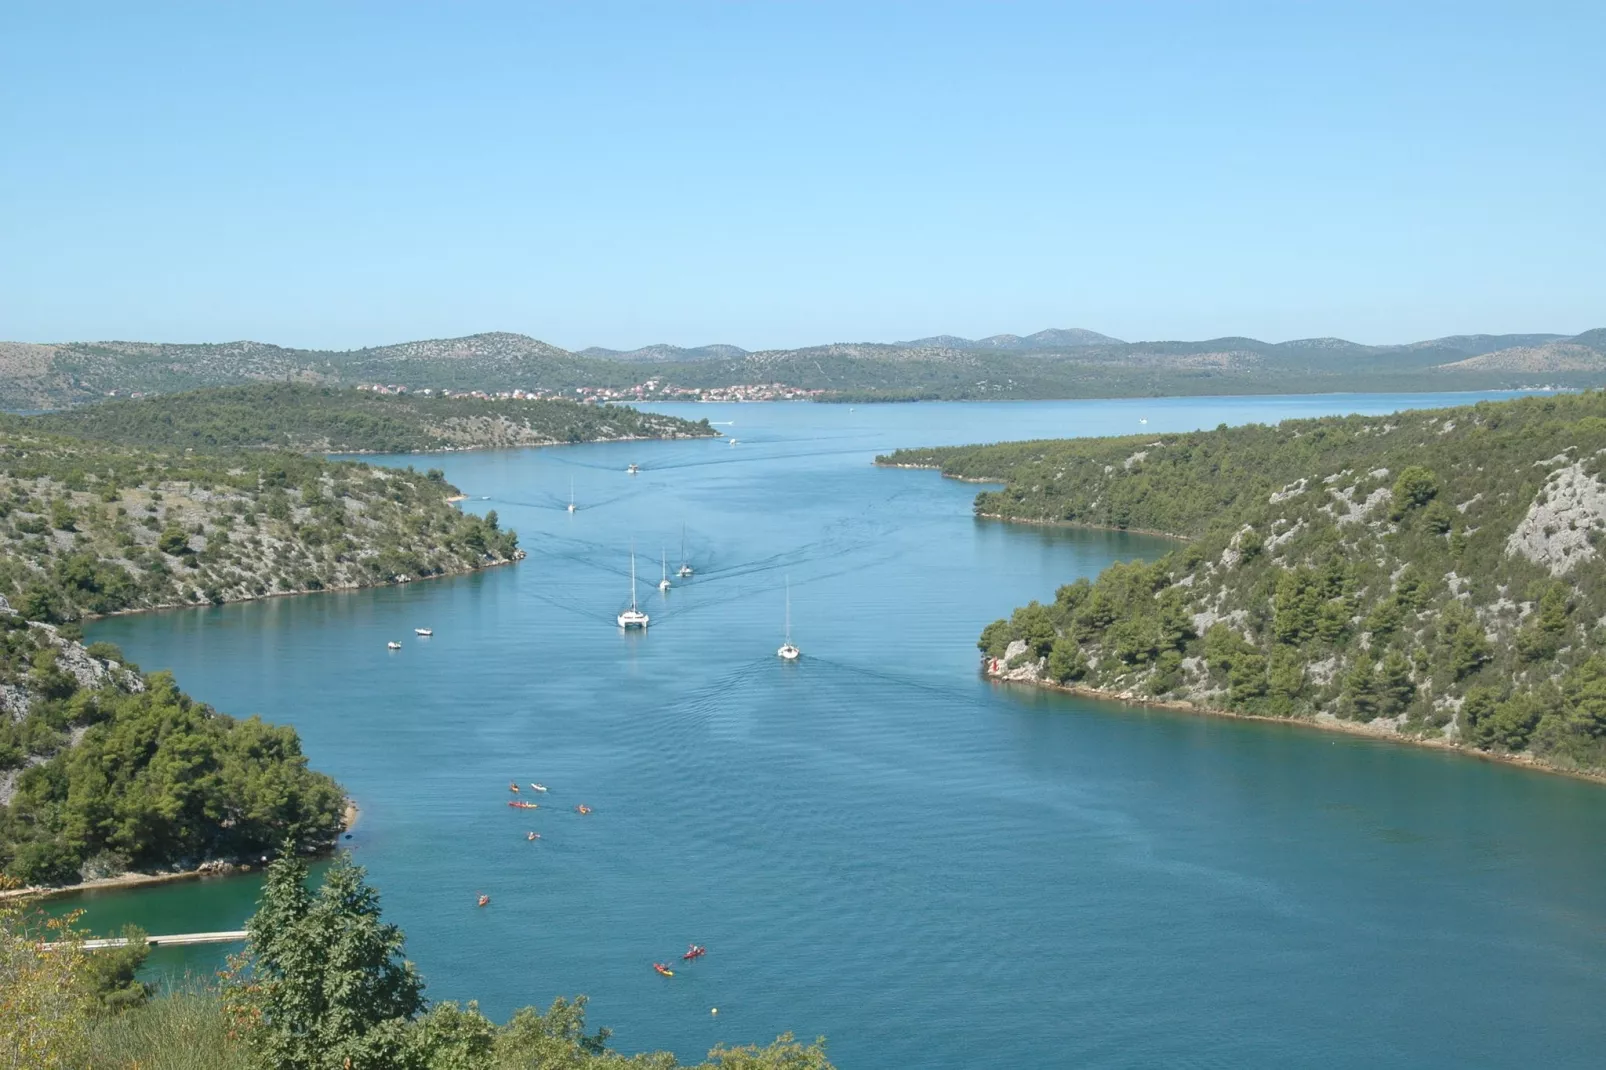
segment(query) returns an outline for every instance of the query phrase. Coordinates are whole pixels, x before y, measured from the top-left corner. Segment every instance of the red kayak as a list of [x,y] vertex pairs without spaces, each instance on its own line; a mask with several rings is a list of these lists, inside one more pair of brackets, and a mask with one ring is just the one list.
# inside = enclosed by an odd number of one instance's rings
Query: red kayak
[[683,954],[682,960],[687,961],[699,958],[706,954],[706,948],[699,945],[691,945],[686,953]]
[[539,804],[529,802],[520,800],[509,800],[507,805],[514,808],[527,809],[534,809],[539,808]]

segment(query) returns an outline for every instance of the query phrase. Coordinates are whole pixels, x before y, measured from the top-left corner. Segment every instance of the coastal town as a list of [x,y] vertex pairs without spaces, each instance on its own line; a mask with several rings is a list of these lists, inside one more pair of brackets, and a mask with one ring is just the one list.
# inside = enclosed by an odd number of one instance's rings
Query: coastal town
[[710,388],[682,387],[649,378],[646,382],[620,388],[589,386],[576,387],[571,392],[516,389],[507,391],[457,390],[427,387],[414,389],[400,384],[358,384],[357,390],[386,395],[407,395],[473,398],[483,400],[571,400],[597,404],[657,401],[708,402],[753,402],[814,400],[830,392],[823,390],[811,390],[779,383],[759,384],[737,384]]

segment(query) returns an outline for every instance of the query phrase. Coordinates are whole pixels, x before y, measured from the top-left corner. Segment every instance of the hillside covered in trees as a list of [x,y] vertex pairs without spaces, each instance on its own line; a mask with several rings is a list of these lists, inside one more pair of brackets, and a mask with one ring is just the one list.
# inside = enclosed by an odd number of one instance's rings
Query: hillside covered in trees
[[899,342],[855,342],[750,351],[726,344],[684,348],[661,345],[625,352],[593,348],[574,353],[519,333],[497,332],[340,351],[299,349],[251,341],[207,345],[121,341],[48,343],[0,342],[0,406],[17,410],[56,408],[104,400],[110,393],[166,393],[262,381],[348,386],[376,382],[455,390],[568,392],[581,387],[621,389],[647,382],[693,390],[780,383],[838,401],[1208,395],[1349,391],[1472,390],[1543,384],[1578,387],[1606,384],[1606,332],[1598,329],[1577,334],[1462,335],[1393,345],[1364,345],[1332,337],[1270,342],[1245,337],[1127,342],[1086,330],[1070,329],[972,339],[944,335]]
[[461,512],[446,500],[457,492],[436,469],[426,474],[261,450],[216,453],[139,449],[36,433],[13,417],[0,434],[0,593],[31,621],[59,622],[129,609],[218,603],[282,593],[361,587],[473,570],[520,557],[515,532],[500,529],[494,512],[481,517]]
[[340,827],[345,797],[333,780],[308,768],[294,729],[224,716],[182,694],[167,673],[143,675],[111,644],[83,646],[63,629],[27,621],[0,601],[0,871],[25,883],[59,884],[135,871],[189,868],[210,860],[233,860],[275,850],[287,840],[304,847],[332,843]]
[[19,426],[98,441],[166,448],[273,448],[298,451],[394,453],[473,448],[503,448],[625,439],[703,437],[717,434],[705,421],[694,422],[626,407],[589,405],[570,401],[400,395],[287,383],[259,383],[110,402],[27,418]]
[[1086,523],[1173,533],[1189,541],[1157,561],[1114,565],[1093,581],[1079,580],[987,627],[980,640],[990,671],[1000,676],[1264,716],[1349,721],[1369,728],[1541,760],[1558,768],[1606,771],[1606,394],[1596,392],[1373,417],[1326,418],[1212,431],[898,452],[882,463],[937,466],[950,475],[1004,480],[1006,488],[978,495],[976,513],[1018,521]]

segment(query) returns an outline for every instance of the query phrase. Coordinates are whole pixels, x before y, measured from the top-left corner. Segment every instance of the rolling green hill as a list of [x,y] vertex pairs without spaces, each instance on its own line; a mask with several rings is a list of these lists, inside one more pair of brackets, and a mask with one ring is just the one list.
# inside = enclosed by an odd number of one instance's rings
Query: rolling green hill
[[1606,772],[1606,467],[1606,394],[1595,392],[1377,417],[1327,418],[1204,432],[905,451],[881,459],[883,463],[934,466],[951,475],[1004,480],[1006,488],[978,495],[976,512],[1012,521],[1085,523],[1169,532],[1189,541],[1152,564],[1116,564],[1092,582],[1079,580],[987,627],[980,640],[989,672],[1001,677],[1253,715],[1314,720],[1532,758],[1560,768]]
[[343,351],[293,349],[249,341],[220,344],[170,344],[135,342],[0,343],[0,407],[18,410],[57,408],[137,393],[166,393],[258,381],[345,385],[380,383],[458,390],[570,392],[579,387],[622,389],[648,381],[692,390],[774,383],[827,392],[826,400],[895,400],[990,398],[1056,398],[1294,392],[1490,389],[1539,383],[1575,387],[1606,384],[1606,343],[1599,329],[1569,338],[1558,334],[1466,335],[1398,345],[1367,346],[1329,337],[1269,343],[1237,336],[1201,341],[1124,342],[1089,331],[1070,329],[971,340],[946,335],[899,343],[846,343],[750,352],[731,346],[651,346],[628,352],[594,349],[573,353],[526,336],[502,332]]

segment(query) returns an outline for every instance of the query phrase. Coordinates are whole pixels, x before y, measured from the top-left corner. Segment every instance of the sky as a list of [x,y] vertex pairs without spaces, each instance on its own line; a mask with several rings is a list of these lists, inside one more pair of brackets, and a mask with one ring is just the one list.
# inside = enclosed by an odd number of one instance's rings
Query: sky
[[1577,332],[1606,324],[1606,3],[750,3],[79,3],[11,0],[0,7],[0,339],[19,340],[261,341],[333,349],[505,329],[570,348],[725,342],[752,348],[1083,327],[1131,340],[1246,335],[1269,340],[1335,335],[1375,345],[1458,333]]

